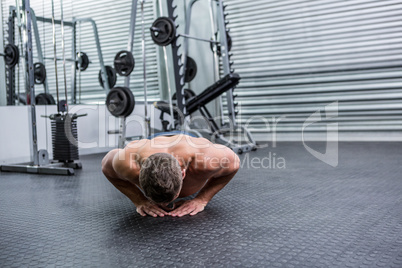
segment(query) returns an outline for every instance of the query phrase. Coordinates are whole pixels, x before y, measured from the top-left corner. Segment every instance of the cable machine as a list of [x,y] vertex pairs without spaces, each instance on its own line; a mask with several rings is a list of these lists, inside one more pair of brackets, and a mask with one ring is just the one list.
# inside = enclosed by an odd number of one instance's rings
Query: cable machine
[[[64,33],[63,4],[60,0],[61,8],[61,17],[60,24],[62,28],[62,37],[64,96],[65,99],[60,99],[58,80],[56,42],[56,31],[55,27],[56,23],[54,11],[54,1],[52,0],[52,17],[51,21],[53,30],[53,58],[55,66],[57,107],[57,114],[53,114],[45,117],[49,117],[51,121],[52,131],[52,135],[53,161],[49,160],[49,156],[47,150],[38,150],[37,124],[36,117],[36,106],[35,101],[27,102],[29,119],[30,155],[31,160],[29,163],[10,165],[4,165],[0,166],[1,171],[62,175],[74,175],[74,169],[78,169],[82,168],[81,163],[74,161],[79,159],[78,148],[77,125],[76,118],[86,115],[68,114],[68,98],[66,78],[66,63]],[[30,5],[30,0],[25,0],[22,5],[23,23],[19,23],[19,32],[24,34],[24,39],[21,33],[20,40],[24,40],[22,47],[25,56],[22,65],[27,67],[24,71],[27,93],[30,96],[35,96],[35,70],[33,61],[32,34],[33,12]],[[17,0],[16,13],[20,15],[19,4]]]

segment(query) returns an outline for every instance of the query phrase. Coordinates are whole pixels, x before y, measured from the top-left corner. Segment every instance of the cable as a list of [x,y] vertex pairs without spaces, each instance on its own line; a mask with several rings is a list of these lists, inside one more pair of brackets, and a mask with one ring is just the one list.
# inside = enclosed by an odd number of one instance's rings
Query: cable
[[54,12],[54,0],[51,0],[52,6],[52,20],[53,38],[53,47],[54,55],[55,71],[56,89],[57,106],[57,110],[59,114],[60,113],[59,104],[59,98],[58,79],[57,64],[56,45],[56,38]]
[[[46,151],[49,151],[49,147],[48,130],[48,120],[45,120],[46,146]],[[46,44],[46,37],[45,32],[46,34],[45,28],[45,24],[46,23],[42,22],[43,36],[44,44]],[[42,17],[46,17],[45,14],[45,0],[42,0],[42,13],[43,11]],[[46,45],[44,45],[43,48],[43,55],[46,55]],[[45,105],[45,116],[47,116],[48,115],[47,110],[47,105]],[[49,95],[50,94],[50,90],[48,90]],[[45,64],[45,61],[42,63]],[[50,121],[49,122],[50,124]]]
[[64,82],[64,86],[66,106],[66,113],[68,113],[68,102],[67,87],[66,72],[66,68],[65,49],[65,44],[64,27],[63,8],[63,2],[64,1],[60,0],[61,22],[61,26],[62,40],[62,46],[63,62],[63,66]]
[[146,65],[146,60],[145,41],[145,29],[144,10],[144,6],[145,0],[141,0],[141,10],[142,30],[142,43],[143,69],[144,89],[144,96],[145,118],[146,130],[145,137],[148,137],[150,133],[150,119],[148,118],[147,105],[148,105],[147,98],[147,84]]
[[81,103],[81,30],[82,32],[81,25],[81,21],[79,21],[79,26],[78,43],[78,77],[79,95],[79,103]]

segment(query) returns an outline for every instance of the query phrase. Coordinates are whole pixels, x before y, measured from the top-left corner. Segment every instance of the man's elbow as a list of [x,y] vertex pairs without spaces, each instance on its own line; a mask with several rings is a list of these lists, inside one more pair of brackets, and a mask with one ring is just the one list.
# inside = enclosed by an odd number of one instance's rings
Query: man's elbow
[[234,154],[233,165],[233,172],[237,172],[240,168],[240,159],[238,155],[236,154]]
[[101,169],[103,173],[106,177],[115,177],[116,175],[115,171],[113,167],[113,161],[114,157],[118,151],[117,149],[110,151],[103,159],[101,164],[102,168]]
[[226,157],[225,160],[225,168],[227,169],[226,173],[231,173],[229,174],[236,173],[240,168],[240,160],[238,156],[238,155],[233,152],[232,153],[231,155]]

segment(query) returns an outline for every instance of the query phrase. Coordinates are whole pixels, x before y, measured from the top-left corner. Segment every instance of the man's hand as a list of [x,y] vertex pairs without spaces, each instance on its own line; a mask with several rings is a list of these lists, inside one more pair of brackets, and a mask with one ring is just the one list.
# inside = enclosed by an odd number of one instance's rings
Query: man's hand
[[142,216],[144,216],[149,215],[155,217],[159,217],[157,216],[163,217],[166,215],[168,215],[169,214],[157,205],[147,200],[140,204],[136,206],[136,211]]
[[182,216],[190,214],[192,216],[204,210],[204,209],[208,202],[204,202],[198,199],[191,199],[193,200],[180,201],[175,203],[175,209],[172,211],[168,213],[168,215],[182,217]]

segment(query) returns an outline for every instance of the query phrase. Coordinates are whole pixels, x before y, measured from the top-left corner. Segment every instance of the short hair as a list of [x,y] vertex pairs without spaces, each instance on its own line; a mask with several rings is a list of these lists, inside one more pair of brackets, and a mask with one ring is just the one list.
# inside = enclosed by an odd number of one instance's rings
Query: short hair
[[150,156],[142,163],[140,171],[139,180],[140,185],[146,197],[157,203],[167,203],[173,201],[176,196],[180,191],[182,186],[182,174],[180,165],[176,158],[167,153],[155,153]]

